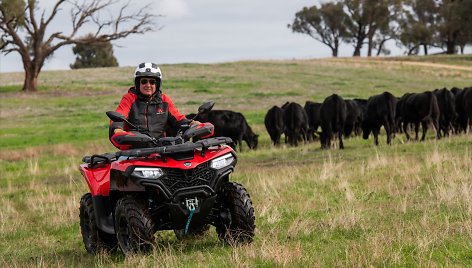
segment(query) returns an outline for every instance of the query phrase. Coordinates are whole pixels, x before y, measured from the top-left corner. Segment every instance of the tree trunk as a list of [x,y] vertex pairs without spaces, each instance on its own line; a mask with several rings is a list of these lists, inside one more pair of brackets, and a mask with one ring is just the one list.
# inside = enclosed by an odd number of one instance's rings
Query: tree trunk
[[447,41],[446,44],[447,49],[446,50],[446,54],[455,54],[455,43],[451,41]]
[[382,54],[383,47],[387,40],[388,39],[382,39],[382,40],[379,44],[376,56],[380,56],[381,52]]
[[362,43],[362,41],[358,40],[357,41],[353,55],[355,57],[360,57],[361,53]]
[[332,51],[332,57],[336,57],[338,56],[339,42],[339,41],[336,37],[334,41],[334,45],[335,46],[331,47]]
[[409,56],[414,55],[412,54],[416,51],[415,55],[416,53],[417,55],[418,47],[416,46],[413,47],[409,49],[411,50],[409,50],[407,55]]
[[39,71],[33,66],[26,67],[25,65],[25,78],[23,88],[23,92],[36,92],[37,90],[38,81]]
[[23,91],[26,92],[33,92],[37,91],[38,81],[38,74],[36,74],[32,71],[26,71],[25,76],[25,81],[23,85]]
[[373,42],[373,35],[372,37],[369,33],[368,40],[368,47],[367,56],[370,57],[372,56]]
[[428,55],[428,49],[427,44],[423,44],[424,54],[424,55]]
[[456,52],[456,48],[458,33],[457,31],[452,33],[448,36],[448,40],[446,41],[446,45],[447,51],[446,49],[446,54],[455,54]]

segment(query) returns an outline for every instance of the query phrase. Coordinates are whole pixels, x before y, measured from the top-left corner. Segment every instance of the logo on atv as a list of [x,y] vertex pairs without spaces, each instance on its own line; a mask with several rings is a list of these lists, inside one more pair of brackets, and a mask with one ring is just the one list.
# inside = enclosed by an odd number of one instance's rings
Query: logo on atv
[[189,167],[193,164],[190,162],[185,162],[184,165],[185,167]]
[[191,210],[195,210],[198,206],[199,205],[198,200],[198,198],[196,197],[191,199],[186,199],[185,202],[187,208],[191,211]]

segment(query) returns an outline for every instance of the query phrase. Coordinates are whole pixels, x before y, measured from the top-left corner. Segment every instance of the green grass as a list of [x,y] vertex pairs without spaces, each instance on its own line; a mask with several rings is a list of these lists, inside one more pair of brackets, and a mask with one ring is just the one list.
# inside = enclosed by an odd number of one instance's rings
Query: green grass
[[[0,266],[51,266],[148,267],[153,266],[176,267],[260,267],[288,266],[292,267],[375,266],[470,266],[472,262],[472,146],[470,133],[436,141],[430,132],[425,142],[406,142],[404,134],[398,134],[391,146],[385,146],[385,136],[380,136],[380,147],[373,147],[373,141],[355,137],[345,141],[346,150],[322,151],[318,142],[295,147],[272,148],[263,123],[266,111],[274,105],[280,106],[287,101],[295,101],[303,105],[306,100],[321,101],[330,94],[337,93],[346,98],[364,98],[388,90],[398,97],[407,92],[418,92],[444,87],[470,87],[471,71],[397,64],[387,60],[362,60],[340,59],[293,61],[242,62],[215,64],[179,64],[161,66],[165,76],[163,88],[183,113],[195,112],[198,106],[206,100],[216,101],[215,109],[228,109],[242,112],[255,132],[260,135],[258,150],[239,153],[237,167],[231,179],[244,184],[252,198],[256,213],[256,237],[252,244],[233,247],[220,243],[213,228],[206,237],[178,242],[171,231],[156,234],[157,246],[150,254],[125,258],[118,252],[93,256],[86,253],[81,239],[78,214],[79,199],[89,190],[78,169],[82,156],[114,150],[108,140],[106,111],[115,109],[121,97],[132,83],[132,68],[102,68],[98,77],[95,70],[82,70],[43,72],[40,77],[40,90],[33,94],[19,93],[22,83],[21,74],[0,74],[0,222]],[[454,58],[431,56],[422,60],[463,66],[460,62],[472,59],[471,55]]]

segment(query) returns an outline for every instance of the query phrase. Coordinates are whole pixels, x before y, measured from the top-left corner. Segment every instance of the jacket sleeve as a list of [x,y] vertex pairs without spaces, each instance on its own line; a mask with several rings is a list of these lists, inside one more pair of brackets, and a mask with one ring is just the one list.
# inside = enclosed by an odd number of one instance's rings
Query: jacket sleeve
[[162,94],[162,98],[163,102],[167,103],[169,116],[168,117],[168,124],[169,124],[173,127],[178,127],[184,124],[189,124],[191,120],[188,119],[182,114],[179,111],[175,106],[172,101],[171,98],[164,94]]
[[[132,105],[136,99],[138,97],[137,96],[129,92],[123,96],[116,110],[115,111],[121,114],[126,118],[128,118]],[[110,120],[109,131],[109,139],[110,137],[110,140],[114,133],[114,130],[118,128],[125,130],[125,123],[123,122],[114,122]]]

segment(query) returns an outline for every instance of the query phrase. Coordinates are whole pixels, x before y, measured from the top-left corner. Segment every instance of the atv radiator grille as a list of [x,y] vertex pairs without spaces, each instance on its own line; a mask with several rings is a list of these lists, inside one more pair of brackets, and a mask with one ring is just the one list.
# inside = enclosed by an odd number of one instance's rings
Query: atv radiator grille
[[163,169],[166,175],[160,179],[167,188],[172,193],[179,189],[193,186],[208,185],[209,187],[211,180],[216,176],[216,171],[209,168],[209,162],[206,163],[202,164],[193,169],[187,170],[176,169],[170,168]]

